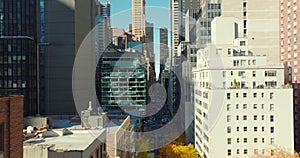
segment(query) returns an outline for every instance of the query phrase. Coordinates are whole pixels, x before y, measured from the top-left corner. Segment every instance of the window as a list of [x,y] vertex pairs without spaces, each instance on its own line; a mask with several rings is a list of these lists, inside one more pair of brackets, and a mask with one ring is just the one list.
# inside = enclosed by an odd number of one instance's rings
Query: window
[[240,97],[239,96],[239,93],[236,93],[236,98]]
[[246,41],[240,41],[240,46],[245,46],[246,45]]
[[265,141],[264,137],[263,139],[262,137],[262,143],[266,142]]
[[261,109],[264,109],[264,104],[262,104],[261,107]]
[[247,93],[243,93],[243,97],[246,98],[247,97]]
[[227,99],[230,99],[230,93],[227,93]]
[[247,131],[247,127],[245,126],[243,129],[244,133],[245,132]]
[[257,104],[254,104],[253,107],[253,109],[257,109]]
[[271,156],[274,156],[274,151],[275,150],[271,149]]
[[239,149],[237,149],[237,154],[239,154]]
[[236,109],[239,109],[239,104],[236,104]]
[[252,71],[252,76],[255,77],[256,77],[256,71]]
[[227,128],[227,133],[231,133],[231,127],[229,125]]
[[264,98],[264,93],[261,93],[261,97]]
[[4,151],[4,125],[2,124],[0,124],[0,151]]
[[244,138],[243,142],[246,143],[247,143],[247,138]]
[[257,120],[257,115],[254,115],[253,118],[253,120]]
[[257,143],[258,141],[258,139],[256,138],[254,138],[254,143]]
[[239,143],[239,138],[237,138],[237,143]]
[[230,122],[231,120],[231,115],[227,115],[227,122]]
[[229,104],[227,104],[227,111],[230,111],[231,107],[231,105]]
[[239,132],[239,127],[236,127],[236,131]]
[[243,120],[247,120],[247,116],[245,114],[243,117]]
[[274,104],[270,104],[270,111],[274,111]]
[[264,132],[264,127],[262,127],[262,132]]
[[236,118],[236,120],[239,120],[239,115],[237,115]]
[[243,104],[243,109],[247,109],[247,104]]
[[223,71],[223,77],[226,77],[226,71]]
[[227,154],[229,156],[231,156],[231,149],[228,149]]
[[246,149],[244,149],[244,154],[248,154],[248,150]]
[[254,127],[254,132],[257,132],[258,131],[258,127]]
[[274,144],[274,138],[270,138],[270,144]]
[[270,133],[274,133],[274,127],[270,127]]
[[270,122],[274,122],[274,115],[271,115],[270,118]]
[[262,120],[264,120],[264,115],[261,116]]
[[273,99],[274,95],[274,93],[270,93],[270,99]]
[[265,71],[265,76],[267,76],[271,77],[276,76],[276,71],[274,70],[268,70],[270,71]]
[[257,97],[257,93],[253,93],[253,97],[256,98]]
[[230,146],[231,142],[231,138],[227,138],[227,144],[229,144]]

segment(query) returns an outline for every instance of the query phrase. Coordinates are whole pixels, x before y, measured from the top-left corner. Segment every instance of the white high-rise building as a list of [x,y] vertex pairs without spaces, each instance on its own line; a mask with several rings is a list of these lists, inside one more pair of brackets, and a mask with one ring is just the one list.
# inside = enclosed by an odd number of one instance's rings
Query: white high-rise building
[[195,113],[195,147],[201,153],[204,158],[235,157],[249,157],[258,154],[267,156],[271,156],[274,152],[274,147],[279,147],[287,150],[293,153],[294,144],[293,139],[293,102],[292,98],[293,94],[292,90],[289,85],[284,85],[284,66],[280,64],[269,64],[267,61],[267,56],[255,56],[248,51],[248,41],[252,39],[243,38],[239,38],[235,30],[239,27],[237,19],[232,17],[217,17],[212,22],[212,44],[198,51],[197,62],[197,67],[193,69]]

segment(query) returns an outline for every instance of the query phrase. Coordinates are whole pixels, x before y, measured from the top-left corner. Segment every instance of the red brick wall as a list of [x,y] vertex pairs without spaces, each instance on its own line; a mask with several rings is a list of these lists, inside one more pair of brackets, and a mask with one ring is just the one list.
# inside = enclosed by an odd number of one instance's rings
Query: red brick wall
[[3,154],[4,158],[22,158],[23,156],[23,132],[22,134],[23,126],[23,96],[9,96],[11,97],[0,98],[0,124],[4,124],[4,152],[0,153],[1,154]]

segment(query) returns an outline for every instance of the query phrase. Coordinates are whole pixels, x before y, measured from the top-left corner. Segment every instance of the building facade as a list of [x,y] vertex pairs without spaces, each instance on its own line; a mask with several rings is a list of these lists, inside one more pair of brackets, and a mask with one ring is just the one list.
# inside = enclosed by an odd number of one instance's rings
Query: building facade
[[48,44],[43,48],[44,56],[44,71],[44,80],[44,85],[40,86],[45,88],[41,92],[44,97],[42,102],[41,100],[41,109],[43,109],[42,113],[50,115],[72,115],[77,113],[72,92],[72,78],[73,66],[76,54],[79,49],[82,42],[86,36],[95,26],[95,16],[97,13],[95,0],[82,1],[68,0],[44,0],[44,17],[42,17],[44,22],[44,41]]
[[201,8],[200,6],[201,13],[200,17],[197,19],[196,24],[196,44],[198,48],[203,48],[207,45],[205,44],[211,43],[211,21],[216,17],[220,16],[221,14],[221,0],[205,0],[201,2]]
[[198,54],[197,67],[193,70],[195,90],[194,92],[195,100],[195,145],[197,150],[202,152],[202,157],[247,157],[259,154],[266,156],[272,156],[275,152],[276,147],[287,149],[289,152],[293,153],[293,111],[292,90],[290,86],[284,84],[284,65],[268,63],[266,56],[255,56],[249,53],[249,49],[247,44],[249,39],[242,37],[238,39],[236,33],[237,21],[234,17],[224,17],[220,18],[215,18],[212,23],[212,41],[216,45],[209,45],[204,49],[199,49]]
[[279,23],[280,31],[280,61],[287,66],[287,74],[285,79],[287,83],[291,83],[293,85],[294,93],[294,126],[295,150],[300,151],[300,134],[299,136],[300,131],[299,112],[300,108],[299,104],[300,100],[299,95],[300,95],[298,79],[300,76],[298,71],[300,67],[298,63],[299,61],[298,53],[300,44],[299,39],[298,41],[300,35],[298,31],[300,27],[298,26],[299,17],[296,15],[300,13],[299,7],[300,3],[294,0],[292,1],[286,1],[280,0],[280,25]]
[[200,2],[199,0],[188,0],[184,1],[178,0],[172,0],[170,1],[170,5],[171,11],[170,9],[171,23],[171,44],[172,52],[174,52],[176,54],[178,46],[181,41],[185,39],[185,30],[184,32],[185,24],[185,15],[189,8],[190,9],[194,9],[199,8]]
[[132,115],[132,121],[138,121],[134,123],[139,123],[139,119],[146,114],[147,96],[147,80],[146,63],[144,58],[141,53],[128,52],[122,53],[114,49],[110,49],[105,51],[99,63],[98,69],[99,75],[98,79],[100,82],[96,92],[101,103],[100,104],[105,112],[108,112],[108,115],[113,114],[117,114]]
[[23,136],[22,132],[23,128],[23,96],[10,96],[8,97],[0,98],[0,157],[5,158],[10,158],[23,157]]
[[257,55],[266,55],[269,61],[275,63],[279,62],[279,29],[279,9],[280,9],[278,0],[269,0],[263,1],[256,0],[252,1],[246,0],[247,1],[233,0],[222,0],[222,16],[229,16],[238,18],[239,21],[238,24],[240,27],[238,29],[239,37],[248,37],[249,41],[248,40],[248,45],[249,51]]
[[37,83],[38,77],[38,70],[37,66],[38,62],[37,49],[38,42],[37,25],[37,9],[38,1],[34,0],[26,1],[14,1],[4,0],[0,2],[0,65],[0,95],[4,96],[11,95],[24,95],[24,115],[33,115],[38,113],[38,87]]
[[168,38],[168,29],[166,28],[160,28],[159,32],[160,44],[160,64],[165,64],[166,60],[169,55]]
[[144,41],[144,37],[146,34],[146,21],[145,4],[146,4],[145,0],[132,0],[132,32],[135,36],[135,39],[138,41]]
[[98,10],[98,12],[95,18],[96,22],[96,25],[94,30],[96,35],[96,61],[97,63],[100,57],[100,54],[102,54],[106,48],[107,47],[111,44],[112,40],[112,31],[110,19],[110,11],[111,13],[110,6],[110,2],[103,3],[97,2],[99,3],[96,3]]

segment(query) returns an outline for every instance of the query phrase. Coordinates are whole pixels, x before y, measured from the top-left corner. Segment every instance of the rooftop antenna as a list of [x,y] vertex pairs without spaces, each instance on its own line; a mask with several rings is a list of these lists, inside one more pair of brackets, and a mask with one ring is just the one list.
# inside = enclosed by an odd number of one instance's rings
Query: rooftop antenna
[[93,110],[92,107],[92,101],[89,101],[89,105],[88,110],[92,111]]

